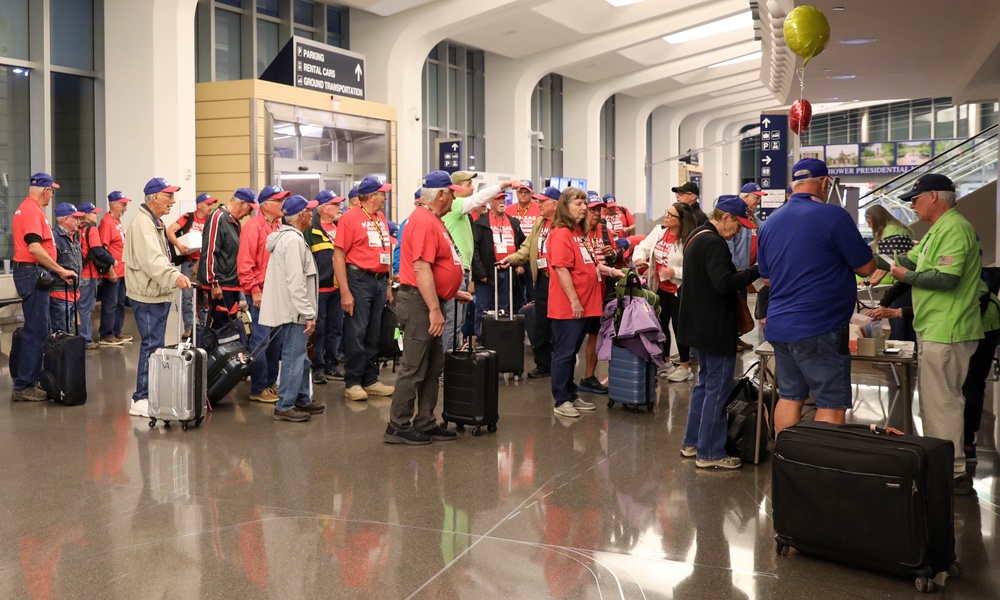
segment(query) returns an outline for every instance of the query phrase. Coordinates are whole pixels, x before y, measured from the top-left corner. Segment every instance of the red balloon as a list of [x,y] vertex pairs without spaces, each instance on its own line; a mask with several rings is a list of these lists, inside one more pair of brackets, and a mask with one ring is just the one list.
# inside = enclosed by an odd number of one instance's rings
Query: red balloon
[[789,124],[792,131],[800,135],[809,127],[811,121],[812,113],[811,105],[808,100],[803,99],[799,99],[792,104],[789,115]]

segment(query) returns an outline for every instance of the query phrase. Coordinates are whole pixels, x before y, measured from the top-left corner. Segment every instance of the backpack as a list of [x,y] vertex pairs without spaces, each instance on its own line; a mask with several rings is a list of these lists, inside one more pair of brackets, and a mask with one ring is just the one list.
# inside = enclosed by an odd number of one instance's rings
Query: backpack
[[104,245],[94,246],[90,246],[90,231],[94,229],[94,225],[87,223],[83,236],[87,238],[89,247],[88,254],[84,259],[92,264],[99,274],[104,275],[114,266],[114,258]]

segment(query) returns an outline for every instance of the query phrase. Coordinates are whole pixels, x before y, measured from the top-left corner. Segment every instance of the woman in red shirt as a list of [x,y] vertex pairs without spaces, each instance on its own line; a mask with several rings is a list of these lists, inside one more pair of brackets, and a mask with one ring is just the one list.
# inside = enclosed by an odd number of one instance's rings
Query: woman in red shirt
[[[649,278],[656,278],[660,307],[660,325],[667,338],[665,344],[665,354],[670,355],[670,337],[668,331],[668,325],[672,320],[675,338],[676,336],[680,301],[679,290],[683,277],[683,247],[688,236],[697,227],[693,211],[689,205],[679,202],[668,207],[663,220],[664,233],[662,237],[655,245],[652,253],[653,267],[648,272]],[[690,367],[690,348],[678,343],[678,365],[676,369],[668,370],[668,380],[672,382],[689,381],[693,376]]]
[[602,263],[588,237],[589,228],[586,191],[571,186],[562,192],[553,218],[552,227],[546,243],[549,268],[556,276],[550,277],[548,315],[551,321],[554,341],[551,369],[551,382],[555,414],[566,417],[580,417],[580,411],[593,411],[596,406],[579,398],[577,386],[573,379],[575,359],[583,343],[588,318],[600,318],[603,293],[602,276],[622,277],[622,272]]

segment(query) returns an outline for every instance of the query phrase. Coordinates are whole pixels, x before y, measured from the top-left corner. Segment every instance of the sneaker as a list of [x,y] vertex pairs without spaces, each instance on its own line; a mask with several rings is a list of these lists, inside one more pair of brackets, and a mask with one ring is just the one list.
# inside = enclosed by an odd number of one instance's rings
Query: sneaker
[[327,378],[323,371],[318,370],[313,372],[312,379],[313,384],[327,384]]
[[119,341],[119,343],[129,343],[133,342],[133,336],[129,335],[120,335],[115,337],[115,339]]
[[377,381],[372,384],[364,387],[363,389],[368,395],[385,397],[392,396],[395,388],[392,386],[388,386],[378,381]]
[[708,468],[727,469],[729,470],[741,468],[741,462],[738,457],[727,456],[716,460],[707,460],[696,458],[695,463],[696,467],[701,468]]
[[668,381],[673,382],[681,382],[689,380],[693,378],[693,375],[691,369],[679,366],[667,377]]
[[324,404],[313,401],[313,402],[306,406],[295,405],[295,409],[310,414],[310,415],[321,414],[325,412],[326,408]]
[[696,457],[697,453],[697,447],[693,445],[682,445],[680,453],[683,458],[692,458]]
[[668,362],[657,370],[657,377],[666,377],[670,375],[676,368],[672,363]]
[[458,435],[457,432],[437,426],[433,428],[422,432],[425,435],[436,441],[449,441],[457,439]]
[[272,418],[277,421],[281,420],[295,422],[301,422],[308,421],[311,417],[310,413],[304,411],[298,407],[295,406],[288,410],[282,411],[275,408]]
[[130,402],[129,413],[131,416],[135,416],[147,418],[149,417],[148,408],[148,399],[141,399],[139,400],[134,400]]
[[579,387],[580,391],[599,394],[608,394],[608,387],[604,385],[594,376],[580,380]]
[[359,385],[354,385],[345,389],[344,397],[348,400],[353,401],[365,401],[368,399],[368,395],[365,390]]
[[574,418],[580,417],[579,411],[575,408],[571,402],[564,402],[564,403],[554,408],[553,412],[557,415],[565,417]]
[[112,337],[109,338],[101,337],[99,343],[102,346],[119,346],[123,345],[124,341],[119,339],[120,338]]
[[336,381],[343,381],[345,377],[345,373],[342,367],[338,367],[331,372],[327,371],[327,378]]
[[46,392],[38,387],[34,386],[30,386],[20,389],[14,389],[12,393],[11,400],[13,402],[40,402],[47,401],[48,397]]
[[542,378],[550,376],[550,371],[536,367],[532,370],[527,373],[527,378]]
[[263,403],[275,404],[278,400],[278,395],[272,391],[272,388],[268,388],[261,392],[256,394],[251,393],[250,400]]
[[267,392],[275,396],[276,398],[278,395],[278,389],[277,385],[272,385],[267,388],[266,389]]
[[954,495],[971,495],[975,493],[973,486],[972,478],[968,473],[964,473],[961,475],[954,478]]
[[[393,444],[422,445],[430,444],[432,440],[430,436],[420,432],[413,431],[397,430],[393,429],[391,425],[388,425],[383,436],[383,442]],[[361,387],[359,386],[351,386],[354,387]]]
[[101,344],[97,342],[91,342],[85,346],[86,351],[87,350],[95,350],[100,348]]
[[591,403],[578,398],[572,402],[572,406],[578,411],[593,411],[596,409],[595,405]]

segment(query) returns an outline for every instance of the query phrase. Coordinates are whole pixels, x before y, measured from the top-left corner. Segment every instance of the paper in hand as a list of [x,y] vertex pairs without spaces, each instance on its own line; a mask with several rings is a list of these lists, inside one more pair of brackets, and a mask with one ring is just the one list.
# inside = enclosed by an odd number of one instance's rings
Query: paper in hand
[[896,264],[892,257],[886,254],[881,254],[879,255],[890,267],[890,269],[896,266]]

